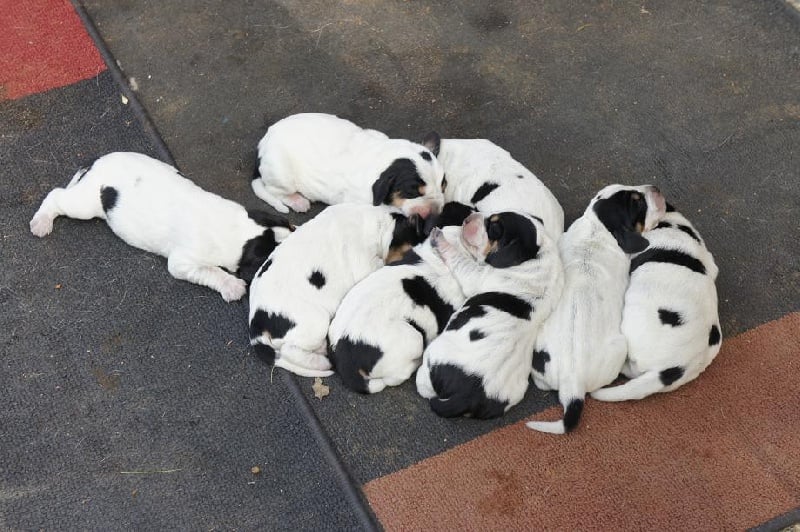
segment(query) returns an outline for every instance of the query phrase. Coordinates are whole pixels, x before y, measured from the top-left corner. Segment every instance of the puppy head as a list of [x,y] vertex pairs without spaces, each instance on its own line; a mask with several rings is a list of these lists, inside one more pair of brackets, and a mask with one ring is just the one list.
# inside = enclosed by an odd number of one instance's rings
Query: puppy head
[[444,178],[444,171],[436,156],[438,152],[440,140],[438,133],[431,133],[426,138],[423,145],[408,142],[402,149],[402,156],[394,159],[374,183],[372,187],[374,205],[386,204],[399,208],[408,216],[417,215],[425,218],[440,211],[443,203],[442,183]]
[[461,240],[467,250],[480,262],[484,262],[495,268],[506,268],[515,266],[532,259],[538,254],[541,244],[539,232],[532,217],[520,213],[508,211],[485,215],[477,212],[467,217],[462,225]]
[[666,210],[666,201],[657,187],[651,185],[633,186],[627,186],[615,184],[607,186],[599,192],[591,202],[587,210],[591,210],[615,238],[621,249],[627,253],[634,253],[642,251],[647,247],[648,241],[641,236],[642,232],[654,228],[665,214]]
[[394,220],[394,226],[393,233],[385,263],[389,263],[397,261],[403,258],[404,254],[414,246],[420,243],[426,238],[425,225],[425,221],[420,215],[414,215],[407,217],[401,214],[392,212],[391,215]]

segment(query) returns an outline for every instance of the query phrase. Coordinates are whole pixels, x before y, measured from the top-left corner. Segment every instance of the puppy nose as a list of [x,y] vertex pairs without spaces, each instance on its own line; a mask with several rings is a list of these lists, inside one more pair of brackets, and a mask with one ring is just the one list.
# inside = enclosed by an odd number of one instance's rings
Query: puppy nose
[[430,215],[432,210],[430,205],[419,205],[421,206],[416,206],[411,209],[411,214],[416,214],[425,219]]

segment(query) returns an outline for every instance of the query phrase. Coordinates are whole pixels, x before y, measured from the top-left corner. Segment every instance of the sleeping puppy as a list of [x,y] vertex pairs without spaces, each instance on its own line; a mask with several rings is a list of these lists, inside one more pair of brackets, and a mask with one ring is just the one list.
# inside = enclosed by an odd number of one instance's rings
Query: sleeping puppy
[[311,201],[321,201],[330,205],[347,202],[377,205],[389,205],[399,208],[408,216],[417,214],[424,218],[440,209],[443,203],[441,188],[443,177],[443,170],[436,157],[439,147],[440,136],[434,132],[425,137],[422,145],[401,139],[391,139],[376,130],[363,129],[349,121],[329,114],[303,113],[289,116],[273,124],[258,144],[258,161],[252,184],[254,193],[278,211],[285,213],[290,209],[299,212],[307,212]]
[[668,212],[664,219],[646,236],[650,243],[647,249],[632,259],[630,281],[625,297],[621,329],[628,341],[628,354],[622,373],[632,379],[621,385],[597,390],[590,395],[598,400],[619,401],[643,398],[653,393],[671,391],[697,377],[712,361],[719,351],[722,340],[719,323],[715,282],[719,270],[695,228],[679,212]]
[[648,242],[640,233],[656,226],[665,213],[664,198],[656,187],[611,185],[601,190],[590,203],[583,215],[574,222],[560,240],[559,249],[564,266],[565,282],[562,296],[556,308],[544,324],[536,342],[531,373],[535,384],[543,390],[557,389],[565,412],[564,419],[553,422],[530,421],[527,426],[536,430],[560,434],[574,429],[579,422],[585,394],[608,384],[616,378],[625,360],[627,344],[620,330],[624,294],[628,282],[629,254],[644,251]]
[[431,233],[431,243],[457,278],[470,273],[478,276],[478,281],[463,287],[467,299],[448,322],[443,332],[424,351],[422,364],[416,374],[417,391],[428,400],[433,411],[442,417],[467,416],[488,418],[500,416],[523,398],[528,385],[533,343],[541,325],[557,302],[563,283],[563,270],[556,246],[547,234],[541,221],[528,215],[514,212],[501,212],[487,215],[477,213],[468,217],[463,226],[460,241],[469,254],[463,254],[436,230]]
[[389,207],[351,204],[329,206],[315,217],[301,226],[274,251],[258,272],[251,285],[249,318],[250,340],[260,358],[302,376],[326,376],[331,374],[329,361],[326,355],[326,337],[331,319],[345,294],[359,281],[389,261],[395,260],[423,239],[422,220],[417,216],[407,218]]
[[473,206],[482,212],[498,212],[502,210],[512,210],[536,216],[543,220],[546,230],[553,241],[557,241],[564,229],[564,215],[562,207],[549,189],[529,170],[511,156],[509,152],[486,139],[442,139],[438,158],[442,165],[446,176],[442,187],[446,201],[456,201]]
[[[468,286],[476,281],[468,277],[457,279],[426,240],[409,251],[402,259],[377,270],[355,285],[343,299],[329,328],[329,357],[336,371],[349,389],[362,393],[376,393],[388,386],[396,386],[408,379],[419,366],[424,347],[441,332],[451,315],[465,301],[461,286]],[[462,221],[474,211],[465,205],[448,203],[436,219],[438,227],[443,227],[444,238],[458,248]]]
[[51,232],[55,217],[62,216],[85,220],[97,217],[106,220],[112,231],[130,245],[166,257],[169,273],[176,278],[206,286],[219,292],[225,301],[239,300],[246,292],[247,284],[276,245],[290,234],[294,227],[286,220],[258,211],[248,211],[243,206],[202,189],[179,173],[176,168],[140,153],[116,152],[98,158],[90,167],[79,170],[65,188],[56,188],[48,194],[30,222],[31,233],[42,238]]

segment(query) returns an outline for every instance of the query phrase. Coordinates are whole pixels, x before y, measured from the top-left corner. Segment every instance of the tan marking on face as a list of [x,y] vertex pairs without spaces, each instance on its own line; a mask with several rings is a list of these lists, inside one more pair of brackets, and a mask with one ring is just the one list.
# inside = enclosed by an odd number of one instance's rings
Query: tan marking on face
[[413,247],[410,243],[403,243],[396,247],[390,248],[384,263],[390,263],[402,259],[406,252]]
[[391,194],[391,206],[398,208],[401,208],[403,204],[406,200],[400,196],[400,192],[396,191]]
[[492,241],[490,240],[484,249],[483,256],[487,256],[491,253],[497,251],[498,245],[498,241]]
[[636,232],[641,233],[644,231],[644,224],[641,222],[637,222],[635,226],[635,228]]
[[369,377],[369,374],[362,369],[359,369],[358,372],[361,377],[366,379],[367,378]]
[[490,219],[491,222],[498,222],[499,220],[499,215],[493,215]]
[[426,190],[426,185],[420,185],[417,190],[421,196],[425,196]]

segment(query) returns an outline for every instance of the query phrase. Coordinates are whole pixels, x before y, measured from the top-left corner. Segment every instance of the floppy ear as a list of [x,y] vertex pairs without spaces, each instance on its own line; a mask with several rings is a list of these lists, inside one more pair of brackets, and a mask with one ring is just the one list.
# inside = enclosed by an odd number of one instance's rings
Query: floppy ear
[[458,202],[449,202],[444,204],[443,208],[439,214],[434,216],[429,216],[425,223],[425,229],[428,234],[435,227],[442,228],[446,226],[461,226],[466,218],[476,211],[472,207]]
[[675,207],[668,202],[666,202],[666,212],[675,212]]
[[628,254],[637,253],[646,249],[649,245],[649,241],[636,231],[625,229],[618,229],[612,233],[621,249]]
[[430,131],[423,139],[422,144],[432,152],[436,157],[439,154],[441,138],[439,134],[434,131]]
[[383,204],[386,200],[397,178],[398,174],[394,171],[392,166],[383,171],[379,178],[374,182],[372,187],[373,197],[373,205],[376,206]]

